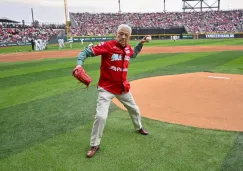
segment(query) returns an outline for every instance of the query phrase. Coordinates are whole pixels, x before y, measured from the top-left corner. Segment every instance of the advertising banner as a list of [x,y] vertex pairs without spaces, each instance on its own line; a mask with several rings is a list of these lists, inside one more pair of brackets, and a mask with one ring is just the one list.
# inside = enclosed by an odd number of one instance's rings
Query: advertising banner
[[206,34],[206,38],[212,38],[216,39],[221,38],[234,38],[234,34]]
[[193,39],[193,35],[183,35],[183,39]]
[[74,42],[81,42],[81,39],[83,39],[83,42],[99,42],[113,40],[116,38],[114,37],[73,37]]

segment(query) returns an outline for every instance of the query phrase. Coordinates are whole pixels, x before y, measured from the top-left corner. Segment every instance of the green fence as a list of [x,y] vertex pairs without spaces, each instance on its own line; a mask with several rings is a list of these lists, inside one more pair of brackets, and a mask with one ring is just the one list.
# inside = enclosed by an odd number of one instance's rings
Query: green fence
[[31,45],[31,43],[27,43],[20,42],[16,43],[0,43],[0,47],[14,46],[22,46]]
[[[207,33],[203,34],[184,34],[182,35],[182,39],[211,39],[230,38],[243,38],[243,33]],[[83,42],[99,42],[113,40],[115,39],[115,36],[76,36],[74,37],[73,38],[74,42],[81,42],[82,38],[83,40]],[[181,36],[178,34],[152,34],[152,38],[155,40],[171,39],[171,36]],[[0,43],[0,47],[15,46],[20,46],[31,45],[31,43],[25,43],[20,42],[16,43]],[[141,39],[146,35],[132,35],[131,38],[131,40],[137,40]],[[47,44],[58,43],[58,37],[56,37],[56,39],[51,42],[47,42],[49,43]],[[63,37],[66,43],[67,38],[68,37]]]

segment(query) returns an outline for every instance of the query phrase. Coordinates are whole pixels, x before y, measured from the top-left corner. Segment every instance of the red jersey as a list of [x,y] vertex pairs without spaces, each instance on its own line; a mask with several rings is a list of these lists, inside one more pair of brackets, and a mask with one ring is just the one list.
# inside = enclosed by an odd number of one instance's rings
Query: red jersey
[[91,48],[93,52],[94,55],[97,56],[101,55],[100,76],[99,83],[98,81],[98,86],[99,86],[112,93],[117,94],[122,94],[123,90],[125,92],[129,92],[130,86],[130,84],[127,79],[127,75],[130,58],[134,55],[134,51],[129,44],[125,47],[120,46],[120,45],[116,40],[112,40],[112,41],[103,42],[98,45]]

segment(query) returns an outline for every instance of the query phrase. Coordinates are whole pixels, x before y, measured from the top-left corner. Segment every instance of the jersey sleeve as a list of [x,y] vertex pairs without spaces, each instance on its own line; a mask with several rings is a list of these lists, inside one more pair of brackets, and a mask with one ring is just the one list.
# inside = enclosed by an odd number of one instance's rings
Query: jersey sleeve
[[136,57],[140,52],[142,50],[143,44],[141,43],[139,43],[134,47],[133,52],[133,56],[132,54],[131,58],[136,58]]
[[87,57],[94,57],[95,56],[92,51],[91,48],[87,48],[85,49],[80,53],[79,54],[77,58],[77,65],[82,65]]
[[91,47],[92,51],[95,56],[97,56],[108,53],[108,47],[107,43],[103,42],[99,43],[98,45]]

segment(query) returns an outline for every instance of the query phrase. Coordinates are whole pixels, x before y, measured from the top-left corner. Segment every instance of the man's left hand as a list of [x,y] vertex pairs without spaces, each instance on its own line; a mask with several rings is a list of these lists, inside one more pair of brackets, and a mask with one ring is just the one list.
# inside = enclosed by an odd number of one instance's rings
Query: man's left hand
[[147,39],[147,37],[151,37],[151,35],[146,35],[146,36],[139,42],[143,44],[143,43],[148,42],[151,41]]

